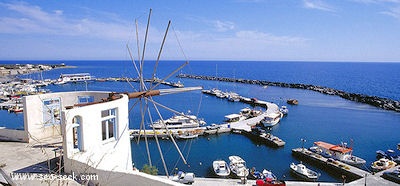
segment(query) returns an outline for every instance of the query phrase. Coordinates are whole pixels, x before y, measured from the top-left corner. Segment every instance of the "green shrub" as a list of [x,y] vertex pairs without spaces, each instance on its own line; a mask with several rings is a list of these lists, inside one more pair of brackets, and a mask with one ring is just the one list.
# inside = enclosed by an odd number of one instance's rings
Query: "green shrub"
[[150,165],[145,164],[142,169],[141,172],[148,173],[146,174],[156,175],[158,174],[158,170],[157,167],[153,166],[148,166]]

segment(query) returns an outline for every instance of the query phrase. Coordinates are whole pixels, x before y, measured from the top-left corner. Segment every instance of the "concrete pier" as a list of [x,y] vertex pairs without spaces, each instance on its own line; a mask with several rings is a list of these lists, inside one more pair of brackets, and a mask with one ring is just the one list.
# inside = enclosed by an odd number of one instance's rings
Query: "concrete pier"
[[346,176],[346,180],[351,181],[362,178],[370,173],[358,168],[344,163],[339,161],[335,161],[331,162],[326,158],[305,148],[294,148],[296,149],[292,149],[292,154],[295,156],[305,160],[305,161],[309,161],[317,164],[322,166],[329,171]]

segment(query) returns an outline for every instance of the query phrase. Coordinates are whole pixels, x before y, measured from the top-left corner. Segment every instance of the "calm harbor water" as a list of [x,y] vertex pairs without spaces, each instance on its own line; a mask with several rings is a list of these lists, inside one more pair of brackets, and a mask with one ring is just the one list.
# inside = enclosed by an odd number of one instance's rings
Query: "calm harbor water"
[[[305,147],[311,146],[314,141],[324,141],[336,144],[353,141],[354,154],[367,160],[367,168],[375,159],[375,151],[381,149],[395,148],[396,144],[400,142],[400,114],[395,112],[382,110],[363,104],[353,102],[334,96],[330,96],[310,91],[276,87],[265,88],[255,85],[187,79],[178,79],[173,76],[168,80],[184,82],[185,87],[194,86],[202,86],[207,89],[216,87],[224,91],[233,91],[247,97],[252,97],[284,105],[287,98],[294,98],[299,100],[299,106],[289,106],[289,115],[281,120],[280,124],[274,127],[271,132],[286,141],[285,147],[276,149],[255,142],[244,136],[235,134],[225,134],[213,136],[201,137],[192,140],[178,141],[178,145],[189,164],[184,165],[172,143],[166,139],[160,141],[164,156],[167,161],[168,171],[173,171],[175,167],[182,170],[193,172],[199,177],[213,177],[211,167],[212,161],[218,159],[228,160],[229,155],[238,155],[247,161],[247,165],[259,169],[270,169],[280,178],[291,180],[297,179],[289,173],[290,162],[300,162],[291,155],[291,149],[301,147],[302,143],[300,139],[305,139]],[[204,75],[214,75],[228,77],[320,85],[351,92],[385,97],[396,100],[400,100],[400,63],[342,63],[310,62],[283,62],[193,61],[181,71],[182,73]],[[203,94],[199,91],[178,94],[161,96],[153,98],[158,102],[180,112],[190,112],[206,120],[207,124],[221,123],[225,115],[237,112],[248,105],[241,103],[233,103]],[[49,71],[43,73],[44,78],[56,79],[61,73],[80,73],[87,72],[96,77],[137,77],[131,62],[125,61],[66,61],[67,65],[77,66],[77,68],[60,69]],[[87,90],[124,91],[134,91],[138,88],[136,83],[132,88],[128,83],[118,82],[91,82],[86,85],[82,84],[51,85],[46,87],[54,92]],[[148,164],[145,143],[132,141],[132,157],[137,167],[141,168],[144,164]],[[0,127],[4,125],[11,128],[20,128],[23,124],[22,114],[16,115],[1,111]],[[163,78],[184,62],[162,61],[158,69],[157,77]],[[149,140],[152,163],[157,166],[160,174],[165,172],[154,140]],[[341,177],[325,171],[319,167],[308,164],[306,165],[321,173],[320,181],[341,181]],[[130,113],[130,128],[138,128],[140,121],[140,112],[134,108]],[[145,70],[146,77],[151,77],[153,68],[150,61]],[[164,118],[168,118],[174,114],[160,108]],[[30,74],[23,77],[38,79],[39,74]],[[17,63],[55,63],[47,61],[22,62]],[[129,101],[131,105],[136,101]],[[160,88],[169,88],[162,85]]]

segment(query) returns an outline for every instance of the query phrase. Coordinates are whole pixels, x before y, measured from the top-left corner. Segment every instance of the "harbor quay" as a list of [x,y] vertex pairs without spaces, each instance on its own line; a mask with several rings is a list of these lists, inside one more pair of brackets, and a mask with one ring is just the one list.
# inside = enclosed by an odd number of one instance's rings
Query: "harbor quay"
[[152,138],[156,136],[158,137],[165,138],[170,137],[170,135],[175,137],[180,134],[185,133],[190,133],[200,135],[206,135],[231,132],[240,133],[244,132],[249,133],[251,132],[251,128],[255,126],[267,115],[271,112],[275,112],[278,110],[278,106],[272,103],[268,103],[269,105],[268,110],[258,116],[244,120],[214,125],[215,129],[209,129],[205,126],[201,126],[193,128],[171,129],[146,129],[148,130],[133,129],[129,130],[131,138],[140,137],[150,137]]
[[[394,183],[381,177],[384,171],[381,171],[377,173],[371,173],[356,167],[347,164],[339,161],[329,159],[302,147],[298,148],[292,149],[292,155],[300,159],[314,164],[321,167],[327,171],[333,174],[340,174],[344,180],[349,185],[398,185]],[[392,171],[398,169],[400,166],[397,166],[385,171]]]
[[340,174],[345,175],[347,180],[354,180],[359,179],[365,176],[365,175],[369,173],[365,171],[350,165],[344,163],[339,161],[330,161],[330,159],[324,157],[307,149],[303,148],[294,148],[296,149],[292,149],[292,155],[299,158],[300,159],[314,163],[321,165],[329,170]]

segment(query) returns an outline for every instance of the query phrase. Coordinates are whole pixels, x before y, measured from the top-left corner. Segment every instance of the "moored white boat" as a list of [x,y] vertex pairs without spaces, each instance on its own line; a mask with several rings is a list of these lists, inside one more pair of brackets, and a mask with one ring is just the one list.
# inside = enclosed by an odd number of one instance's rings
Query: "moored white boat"
[[291,163],[290,167],[291,171],[302,178],[306,180],[312,181],[316,181],[318,179],[319,175],[318,173],[306,167],[306,166],[301,163],[296,165],[293,163]]
[[281,106],[282,107],[278,110],[284,115],[287,115],[289,111],[287,107],[285,106]]
[[246,163],[241,157],[237,156],[229,156],[230,164],[229,162],[229,167],[232,173],[236,176],[241,178],[242,177],[247,177],[249,174],[249,170],[246,166]]
[[266,127],[272,127],[276,125],[280,120],[282,116],[282,113],[278,112],[276,113],[271,113],[264,117],[261,121],[262,124]]
[[160,120],[153,122],[150,126],[154,128],[155,129],[166,129],[164,128],[171,129],[176,129],[195,128],[201,126],[199,125],[204,125],[207,123],[193,115],[188,115],[182,114],[180,115],[176,115],[168,119],[164,120]]
[[12,112],[17,113],[23,112],[23,107],[21,107],[17,105],[13,106],[8,109],[8,112]]
[[184,132],[176,135],[177,140],[178,139],[190,139],[197,138],[198,136],[198,134],[193,132],[186,131]]
[[221,177],[226,177],[230,175],[230,171],[231,172],[229,167],[227,163],[223,160],[216,160],[214,161],[213,162],[213,169],[216,175],[220,176]]

